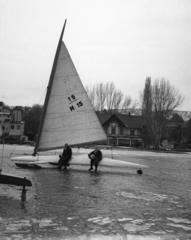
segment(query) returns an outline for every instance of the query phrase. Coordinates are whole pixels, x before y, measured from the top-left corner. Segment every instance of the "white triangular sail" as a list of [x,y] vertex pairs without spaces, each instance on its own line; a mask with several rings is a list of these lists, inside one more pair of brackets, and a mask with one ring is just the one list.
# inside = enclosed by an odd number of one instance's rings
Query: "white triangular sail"
[[67,49],[63,41],[62,41],[53,79],[52,85],[46,111],[44,118],[42,129],[40,137],[37,151],[44,151],[46,150],[63,148],[64,144],[67,143],[70,145],[80,144],[102,140],[106,140],[107,138],[105,133],[99,121],[97,116],[94,111],[86,92],[84,88],[77,72]]

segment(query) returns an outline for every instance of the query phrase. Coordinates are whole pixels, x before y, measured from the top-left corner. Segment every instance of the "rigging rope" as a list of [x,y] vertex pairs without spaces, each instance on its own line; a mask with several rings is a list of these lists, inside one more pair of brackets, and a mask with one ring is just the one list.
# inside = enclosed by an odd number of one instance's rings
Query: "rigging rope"
[[11,153],[9,157],[10,159],[17,145],[15,145],[15,147]]
[[111,157],[113,160],[113,148],[111,146]]
[[79,155],[80,149],[80,147],[77,147],[77,155]]
[[0,169],[0,173],[2,170],[3,162],[4,148],[4,139],[3,137],[3,141],[2,154],[1,162]]
[[38,104],[40,105],[41,102],[46,93],[47,90],[45,90]]

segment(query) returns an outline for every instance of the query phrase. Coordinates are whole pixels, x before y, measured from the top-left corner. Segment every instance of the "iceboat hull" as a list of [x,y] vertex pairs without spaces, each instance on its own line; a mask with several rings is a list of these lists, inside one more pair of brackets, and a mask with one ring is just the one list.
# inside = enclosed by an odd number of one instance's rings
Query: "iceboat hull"
[[23,178],[18,176],[6,173],[2,173],[1,171],[0,178],[0,184],[16,185],[17,186],[32,186],[32,185],[31,181],[27,179],[24,176]]
[[[51,167],[56,167],[59,160],[59,155],[51,155],[49,156],[27,156],[13,157],[9,159],[13,161],[14,161],[17,166],[23,168],[32,168],[33,165],[35,169],[39,167],[38,166],[42,168]],[[120,160],[107,158],[103,158],[99,164],[99,166],[111,167],[124,168],[148,168],[147,166],[139,164],[129,162]],[[81,155],[73,156],[69,163],[71,165],[82,165],[89,166],[90,164],[90,160],[87,154],[85,154]]]

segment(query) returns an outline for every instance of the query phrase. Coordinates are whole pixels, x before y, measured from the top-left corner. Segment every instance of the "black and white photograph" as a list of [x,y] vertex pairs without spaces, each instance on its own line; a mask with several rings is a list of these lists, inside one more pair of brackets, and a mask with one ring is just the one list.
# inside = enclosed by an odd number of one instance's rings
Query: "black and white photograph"
[[186,0],[30,0],[0,0],[0,222],[0,240],[191,240],[191,92],[190,88],[191,72],[191,1]]

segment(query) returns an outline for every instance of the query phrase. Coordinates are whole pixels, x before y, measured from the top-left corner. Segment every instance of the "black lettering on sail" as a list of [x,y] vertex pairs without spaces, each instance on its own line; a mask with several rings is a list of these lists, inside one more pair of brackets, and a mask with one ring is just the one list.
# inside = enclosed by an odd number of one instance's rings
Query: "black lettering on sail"
[[69,82],[69,78],[68,77],[64,77],[63,80],[64,84],[70,83]]
[[71,111],[75,110],[74,106],[70,106],[72,107],[69,107]]

